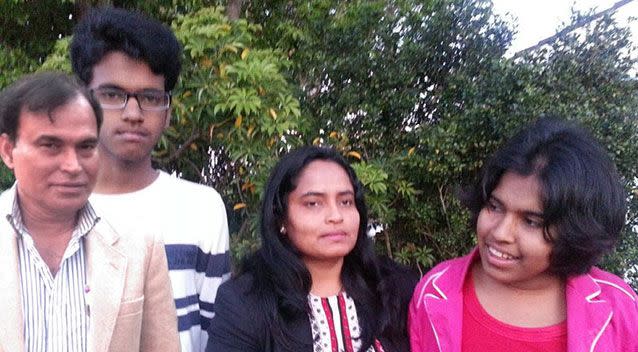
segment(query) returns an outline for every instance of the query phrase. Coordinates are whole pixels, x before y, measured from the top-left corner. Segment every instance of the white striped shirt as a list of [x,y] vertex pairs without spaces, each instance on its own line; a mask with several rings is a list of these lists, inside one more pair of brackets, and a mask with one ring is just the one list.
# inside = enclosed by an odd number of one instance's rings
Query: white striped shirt
[[32,238],[23,223],[16,194],[12,212],[7,218],[18,234],[18,247],[24,323],[25,352],[87,352],[87,342],[90,319],[90,313],[85,301],[85,292],[88,288],[86,282],[86,265],[83,239],[99,219],[88,202],[79,212],[78,221],[65,251],[57,275],[53,275],[35,247]]

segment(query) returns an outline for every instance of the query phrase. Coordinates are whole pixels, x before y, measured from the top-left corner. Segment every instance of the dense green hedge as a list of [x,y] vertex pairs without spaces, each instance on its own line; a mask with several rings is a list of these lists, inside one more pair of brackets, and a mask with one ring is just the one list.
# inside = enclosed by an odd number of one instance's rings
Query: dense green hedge
[[[156,151],[157,166],[180,172],[184,177],[215,186],[227,201],[231,223],[233,251],[237,257],[255,247],[259,198],[271,165],[291,146],[311,143],[335,146],[352,162],[367,190],[372,222],[382,230],[377,236],[378,249],[422,270],[441,260],[466,253],[475,242],[472,230],[467,227],[467,215],[453,195],[460,185],[469,183],[489,154],[523,125],[546,113],[582,122],[603,142],[625,179],[630,207],[624,235],[617,252],[607,258],[604,267],[622,275],[638,261],[636,241],[638,153],[636,62],[629,31],[607,16],[560,38],[548,46],[516,59],[503,57],[514,34],[508,24],[493,14],[490,1],[434,0],[427,1],[405,0],[314,1],[284,0],[247,2],[242,20],[229,21],[220,7],[201,7],[210,1],[174,1],[174,7],[127,0],[126,4],[155,14],[172,26],[184,47],[184,76],[174,92],[174,121]],[[43,67],[68,69],[65,42],[59,42]],[[0,68],[5,68],[18,51],[0,51]],[[35,69],[29,63],[15,74]],[[15,77],[3,74],[1,84]],[[572,22],[581,19],[584,14],[573,14]]]

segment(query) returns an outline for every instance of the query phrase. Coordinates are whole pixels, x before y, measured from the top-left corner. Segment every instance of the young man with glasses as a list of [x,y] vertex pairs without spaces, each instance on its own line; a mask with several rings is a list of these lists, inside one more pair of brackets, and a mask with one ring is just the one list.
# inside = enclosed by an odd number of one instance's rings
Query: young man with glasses
[[180,70],[181,48],[173,33],[163,25],[138,13],[112,8],[102,8],[91,11],[76,27],[71,47],[72,66],[75,73],[88,87],[99,102],[104,112],[104,122],[100,135],[99,147],[101,162],[97,183],[91,201],[97,212],[113,225],[119,232],[133,236],[150,232],[160,234],[165,242],[169,271],[177,312],[182,351],[203,351],[207,340],[206,330],[214,312],[213,306],[217,288],[229,275],[228,232],[225,208],[220,196],[214,189],[175,178],[164,172],[152,168],[151,153],[170,121],[170,91],[175,86]]

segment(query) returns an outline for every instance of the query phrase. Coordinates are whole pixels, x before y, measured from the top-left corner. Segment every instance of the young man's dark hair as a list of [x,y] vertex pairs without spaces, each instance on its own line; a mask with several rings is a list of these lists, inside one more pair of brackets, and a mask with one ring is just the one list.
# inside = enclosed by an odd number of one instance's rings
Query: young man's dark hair
[[132,58],[146,62],[155,74],[165,76],[165,91],[171,91],[176,84],[181,68],[181,47],[171,30],[161,23],[146,17],[140,13],[116,8],[105,7],[92,9],[75,28],[70,50],[73,71],[87,85],[91,82],[93,75],[93,68],[107,54],[114,51],[120,51]]
[[[603,255],[614,248],[625,221],[626,208],[625,193],[613,162],[599,143],[586,131],[568,122],[550,118],[542,118],[532,125],[524,129],[491,156],[483,168],[477,183],[465,194],[464,202],[473,214],[472,228],[476,228],[476,222],[479,212],[486,205],[504,173],[509,171],[524,176],[535,175],[540,182],[546,240],[553,243],[550,271],[563,277],[587,272]],[[553,237],[549,230],[550,226],[556,229]]]
[[0,96],[0,134],[5,133],[13,140],[16,138],[20,115],[23,109],[37,113],[46,112],[50,119],[54,119],[50,113],[57,108],[64,105],[72,99],[78,96],[82,96],[90,103],[96,118],[98,133],[103,120],[102,111],[99,104],[86,88],[69,75],[59,72],[44,72],[25,76],[5,90]]
[[129,234],[150,233],[159,234],[164,241],[177,315],[181,347],[183,352],[198,352],[204,350],[207,340],[207,328],[214,313],[214,302],[218,286],[230,275],[229,240],[225,205],[219,194],[213,188],[180,179],[153,166],[153,151],[164,132],[170,126],[172,109],[170,90],[174,88],[180,71],[181,48],[175,36],[168,27],[137,12],[111,8],[98,8],[89,12],[77,25],[70,49],[73,70],[90,89],[103,108],[104,122],[99,135],[100,171],[90,201],[102,217],[121,232]]

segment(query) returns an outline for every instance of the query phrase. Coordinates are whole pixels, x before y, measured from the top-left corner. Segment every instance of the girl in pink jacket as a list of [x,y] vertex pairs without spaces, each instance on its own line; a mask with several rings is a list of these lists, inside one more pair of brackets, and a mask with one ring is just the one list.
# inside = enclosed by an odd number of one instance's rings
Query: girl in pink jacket
[[625,222],[627,195],[613,164],[603,148],[585,131],[568,123],[551,119],[542,119],[523,130],[492,156],[482,169],[476,184],[462,195],[462,200],[473,214],[472,223],[477,235],[477,246],[469,255],[441,263],[425,275],[417,286],[410,305],[409,326],[411,347],[413,352],[432,351],[518,351],[638,351],[638,310],[636,293],[620,278],[594,267],[605,253],[613,249]]

